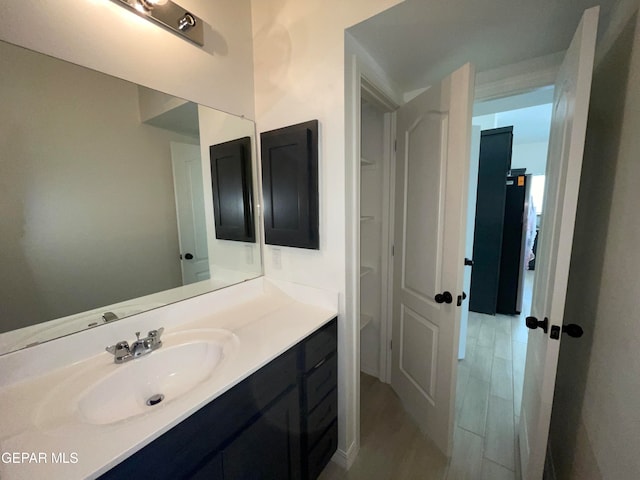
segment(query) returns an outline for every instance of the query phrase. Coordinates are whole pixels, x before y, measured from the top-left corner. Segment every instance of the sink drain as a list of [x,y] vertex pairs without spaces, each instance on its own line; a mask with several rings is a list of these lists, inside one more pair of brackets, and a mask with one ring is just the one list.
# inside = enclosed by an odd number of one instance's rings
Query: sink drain
[[148,406],[152,406],[156,405],[161,402],[165,398],[163,394],[157,394],[153,395],[147,399],[146,403]]

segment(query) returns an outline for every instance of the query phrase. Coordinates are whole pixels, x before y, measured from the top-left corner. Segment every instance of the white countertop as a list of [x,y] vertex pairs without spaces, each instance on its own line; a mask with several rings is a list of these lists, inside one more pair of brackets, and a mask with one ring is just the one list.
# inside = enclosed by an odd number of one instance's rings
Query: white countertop
[[[261,277],[237,288],[237,295],[232,291],[235,287],[212,293],[152,312],[147,313],[109,325],[0,357],[0,411],[0,476],[3,480],[24,479],[64,479],[95,478],[140,449],[281,354],[337,315],[337,296],[305,287],[288,285],[288,295]],[[47,394],[62,382],[92,364],[100,365],[101,372],[121,367],[113,363],[113,356],[103,350],[105,346],[133,336],[122,332],[163,327],[167,337],[179,331],[202,328],[216,328],[228,330],[236,336],[235,347],[216,369],[205,389],[198,388],[167,403],[157,405],[148,413],[110,425],[94,425],[86,423],[62,424],[53,423],[45,428],[37,421]],[[54,456],[60,461],[63,457],[68,463],[52,463]],[[20,463],[14,463],[16,453]],[[92,355],[82,354],[92,350]]]

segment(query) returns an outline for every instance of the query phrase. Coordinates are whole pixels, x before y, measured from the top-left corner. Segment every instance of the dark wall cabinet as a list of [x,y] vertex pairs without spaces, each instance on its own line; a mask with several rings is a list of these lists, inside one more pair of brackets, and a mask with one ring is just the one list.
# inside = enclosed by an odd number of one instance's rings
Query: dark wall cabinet
[[330,322],[239,384],[195,413],[150,444],[103,475],[102,479],[126,479],[137,478],[219,480],[259,480],[316,479],[337,448],[337,319]]
[[264,207],[265,240],[267,244],[314,249],[319,249],[318,148],[318,121],[314,120],[309,122],[261,133],[261,149]]
[[253,209],[253,184],[251,156],[251,137],[245,137],[223,143],[210,146],[210,161],[216,238],[220,239],[250,242],[256,242]]

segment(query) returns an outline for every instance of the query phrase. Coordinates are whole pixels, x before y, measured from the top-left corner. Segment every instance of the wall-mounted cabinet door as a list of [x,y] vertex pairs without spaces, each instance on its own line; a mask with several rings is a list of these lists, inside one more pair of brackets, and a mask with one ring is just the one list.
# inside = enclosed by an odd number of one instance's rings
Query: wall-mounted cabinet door
[[253,216],[253,195],[251,157],[251,143],[250,136],[210,146],[210,160],[216,236],[217,239],[252,242],[256,240]]
[[267,132],[261,133],[261,150],[263,181],[265,240],[267,244],[314,249],[319,249],[318,149],[318,121],[314,120],[308,122]]

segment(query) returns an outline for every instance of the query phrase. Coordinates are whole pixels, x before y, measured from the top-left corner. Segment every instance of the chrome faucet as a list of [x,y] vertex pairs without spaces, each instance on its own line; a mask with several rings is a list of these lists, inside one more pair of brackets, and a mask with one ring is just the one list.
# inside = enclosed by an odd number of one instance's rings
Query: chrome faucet
[[165,328],[158,329],[149,331],[147,337],[140,339],[140,332],[136,332],[136,339],[130,346],[127,341],[121,341],[113,345],[106,347],[106,351],[114,355],[114,362],[118,364],[123,363],[141,356],[146,355],[159,348],[162,346],[161,336]]
[[102,313],[102,321],[103,319],[104,323],[107,323],[111,321],[118,320],[119,318],[117,315],[110,311],[109,311]]

